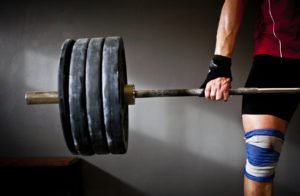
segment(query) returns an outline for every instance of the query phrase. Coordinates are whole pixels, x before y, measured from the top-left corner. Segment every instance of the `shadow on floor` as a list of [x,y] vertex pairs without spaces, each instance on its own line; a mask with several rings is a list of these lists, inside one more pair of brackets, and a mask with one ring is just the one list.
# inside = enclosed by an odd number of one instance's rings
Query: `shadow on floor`
[[86,161],[82,160],[82,175],[84,191],[84,195],[87,196],[97,196],[101,195],[110,196],[128,195],[133,196],[145,196],[145,194],[135,188],[106,172],[90,163]]
[[[130,141],[128,154],[119,156],[118,155],[98,156],[88,157],[86,160],[92,164],[86,163],[88,167],[85,170],[85,175],[84,180],[88,195],[98,195],[102,194],[107,195],[166,195],[209,195],[223,195],[240,196],[243,192],[243,176],[242,172],[243,164],[239,167],[229,167],[226,162],[230,161],[229,159],[218,162],[203,157],[199,154],[192,153],[179,146],[157,140],[137,131],[132,131]],[[275,195],[299,195],[300,191],[294,187],[285,186],[286,182],[282,175],[278,175],[275,181]],[[232,156],[232,152],[227,152],[228,156]],[[102,189],[102,183],[104,183],[104,189]]]

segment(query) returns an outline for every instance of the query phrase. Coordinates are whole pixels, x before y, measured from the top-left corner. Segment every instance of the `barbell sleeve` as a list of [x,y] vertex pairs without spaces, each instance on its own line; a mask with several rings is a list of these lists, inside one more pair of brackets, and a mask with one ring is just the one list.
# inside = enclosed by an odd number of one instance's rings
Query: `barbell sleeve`
[[[175,97],[194,96],[204,97],[203,89],[173,89],[151,90],[135,90],[133,85],[126,85],[124,89],[125,98],[125,102],[133,106],[135,98],[140,98],[163,97]],[[230,89],[229,94],[232,95],[261,94],[300,94],[300,88],[237,88],[235,89]],[[58,92],[52,91],[45,92],[37,91],[28,91],[25,95],[25,99],[27,104],[57,104],[59,101]]]
[[25,94],[25,98],[26,102],[28,105],[35,104],[55,104],[59,103],[59,101],[58,92],[54,91],[27,91]]

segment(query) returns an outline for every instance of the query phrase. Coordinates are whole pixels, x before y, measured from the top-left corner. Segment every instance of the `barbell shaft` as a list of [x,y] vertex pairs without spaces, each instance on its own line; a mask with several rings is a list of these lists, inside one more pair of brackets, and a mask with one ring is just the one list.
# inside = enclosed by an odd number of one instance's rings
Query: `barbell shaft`
[[[125,97],[129,97],[131,101],[136,98],[140,98],[163,97],[177,97],[192,96],[196,96],[203,97],[203,89],[175,89],[153,90],[134,90],[134,88],[129,88],[133,90],[131,91],[125,90]],[[232,95],[261,94],[300,94],[300,88],[237,88],[235,89],[230,89],[229,94]],[[58,93],[54,91],[43,92],[39,91],[28,91],[25,95],[25,99],[27,104],[57,104],[59,101],[58,97]],[[128,85],[124,88],[126,88],[133,85]],[[129,104],[134,104],[134,102],[130,102]]]
[[[136,90],[134,93],[135,98],[159,97],[163,97],[192,96],[197,96],[202,97],[204,96],[203,89],[168,89],[166,90]],[[300,92],[300,88],[237,88],[235,89],[230,89],[229,94],[232,95],[237,95],[256,94],[299,94]]]

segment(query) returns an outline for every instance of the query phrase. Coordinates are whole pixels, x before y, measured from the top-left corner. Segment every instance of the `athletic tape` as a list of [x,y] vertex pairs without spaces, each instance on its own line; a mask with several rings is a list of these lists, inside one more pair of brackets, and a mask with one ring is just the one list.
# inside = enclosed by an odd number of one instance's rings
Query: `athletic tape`
[[250,179],[259,182],[265,182],[270,181],[274,178],[275,168],[279,159],[281,150],[284,140],[284,134],[274,129],[260,129],[254,130],[249,132],[245,134],[246,148],[246,153],[247,157],[246,164],[244,171],[245,176]]

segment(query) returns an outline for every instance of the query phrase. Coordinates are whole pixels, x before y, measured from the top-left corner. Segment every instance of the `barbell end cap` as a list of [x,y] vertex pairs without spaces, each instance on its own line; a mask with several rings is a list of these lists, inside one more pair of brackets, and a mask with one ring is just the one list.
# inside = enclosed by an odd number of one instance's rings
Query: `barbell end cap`
[[128,105],[135,105],[135,86],[132,84],[128,84],[124,86],[124,93],[125,103]]
[[25,96],[24,96],[26,104],[29,105],[30,105],[30,103],[28,97],[28,92],[25,92]]

